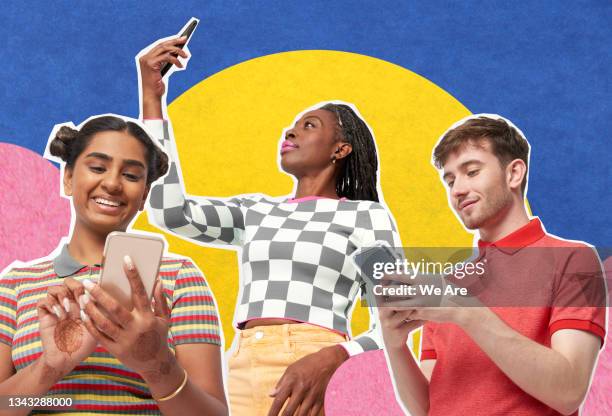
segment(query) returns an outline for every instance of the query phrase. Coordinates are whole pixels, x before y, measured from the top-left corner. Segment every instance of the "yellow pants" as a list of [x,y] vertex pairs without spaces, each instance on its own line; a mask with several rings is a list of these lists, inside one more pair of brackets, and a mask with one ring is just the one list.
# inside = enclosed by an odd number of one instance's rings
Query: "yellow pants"
[[[231,416],[266,416],[274,399],[268,395],[274,388],[288,366],[306,355],[316,352],[325,347],[337,344],[346,340],[344,336],[329,330],[307,324],[285,324],[279,325],[253,327],[239,332],[229,360],[229,371],[228,384]],[[322,409],[319,415],[323,415]]]

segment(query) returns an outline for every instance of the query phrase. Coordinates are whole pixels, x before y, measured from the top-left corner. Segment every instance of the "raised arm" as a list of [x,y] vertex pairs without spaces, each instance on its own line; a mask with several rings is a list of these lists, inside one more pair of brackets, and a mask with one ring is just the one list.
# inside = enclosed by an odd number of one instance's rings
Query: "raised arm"
[[182,65],[174,55],[187,56],[178,46],[183,43],[185,39],[175,39],[159,43],[145,50],[138,58],[141,94],[141,114],[149,134],[160,142],[169,157],[169,171],[167,175],[152,186],[148,219],[161,228],[183,237],[204,243],[241,245],[244,223],[241,198],[223,199],[214,199],[195,197],[187,195],[183,185],[180,167],[172,138],[170,122],[164,119],[165,103],[165,85],[160,74],[161,68],[167,60],[182,68]]

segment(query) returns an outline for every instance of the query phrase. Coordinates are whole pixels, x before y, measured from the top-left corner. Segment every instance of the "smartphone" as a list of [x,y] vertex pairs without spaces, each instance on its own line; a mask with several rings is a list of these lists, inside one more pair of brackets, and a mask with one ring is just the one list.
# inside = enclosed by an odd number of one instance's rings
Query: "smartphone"
[[[186,42],[183,45],[179,46],[182,49],[188,43],[190,38],[199,22],[198,18],[192,17],[187,24],[185,28],[179,36],[180,37],[186,36],[187,38]],[[173,64],[169,62],[162,67],[161,72],[162,77],[169,71]]]
[[164,241],[159,237],[114,231],[107,236],[105,244],[101,275],[99,285],[130,311],[133,307],[130,284],[124,270],[124,256],[129,255],[137,269],[144,286],[148,299],[152,297],[154,287],[158,274],[164,249]]
[[364,248],[359,250],[351,257],[355,265],[367,283],[375,284],[379,284],[379,278],[375,277],[375,272],[381,273],[381,270],[375,270],[375,263],[384,264],[395,264],[399,257],[386,243],[377,241],[373,246]]

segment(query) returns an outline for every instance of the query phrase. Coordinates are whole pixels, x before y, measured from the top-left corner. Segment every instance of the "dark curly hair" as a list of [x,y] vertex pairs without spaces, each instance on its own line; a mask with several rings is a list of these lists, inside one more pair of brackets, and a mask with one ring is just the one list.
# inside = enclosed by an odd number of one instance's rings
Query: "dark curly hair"
[[102,116],[91,119],[78,130],[63,125],[58,131],[55,137],[50,144],[49,150],[52,155],[61,158],[66,164],[67,168],[73,168],[75,162],[78,157],[88,145],[94,135],[101,132],[110,131],[125,132],[139,141],[145,146],[146,152],[145,157],[147,161],[147,186],[168,172],[168,156],[156,145],[143,128],[133,122],[124,120],[118,117],[112,116]]

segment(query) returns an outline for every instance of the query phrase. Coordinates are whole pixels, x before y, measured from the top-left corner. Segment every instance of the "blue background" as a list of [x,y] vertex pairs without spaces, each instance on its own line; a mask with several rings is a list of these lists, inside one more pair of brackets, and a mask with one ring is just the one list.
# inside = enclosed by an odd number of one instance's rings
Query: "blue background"
[[568,238],[585,240],[599,246],[610,247],[612,173],[610,148],[612,121],[610,77],[612,70],[612,1],[540,1],[463,3],[395,1],[358,2],[354,1],[222,1],[140,2],[55,2],[3,3],[0,7],[0,27],[2,67],[0,89],[0,141],[18,144],[42,153],[53,124],[70,120],[78,123],[90,115],[111,112],[136,117],[139,113],[134,55],[156,39],[176,33],[192,15],[201,18],[201,25],[189,47],[192,53],[189,70],[174,76],[169,102],[206,77],[234,64],[266,54],[303,49],[326,49],[347,51],[373,56],[402,66],[423,76],[449,92],[473,112],[499,113],[513,121],[526,135],[532,146],[529,199],[533,212],[542,218],[549,232]]

